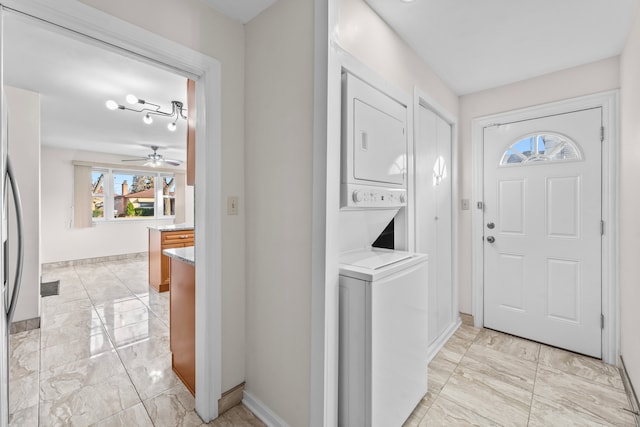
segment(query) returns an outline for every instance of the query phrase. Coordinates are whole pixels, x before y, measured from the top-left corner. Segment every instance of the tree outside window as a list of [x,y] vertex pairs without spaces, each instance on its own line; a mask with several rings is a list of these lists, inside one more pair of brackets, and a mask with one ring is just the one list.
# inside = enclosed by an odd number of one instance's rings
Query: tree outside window
[[167,216],[175,216],[175,176],[162,176],[162,205],[163,207],[162,211],[162,215]]
[[104,185],[105,171],[97,170],[92,170],[92,181],[91,185],[92,189],[92,217],[98,219],[104,219],[105,198],[104,189]]
[[114,191],[113,206],[113,218],[155,217],[155,191],[154,186],[155,176],[138,174],[134,172],[113,172]]

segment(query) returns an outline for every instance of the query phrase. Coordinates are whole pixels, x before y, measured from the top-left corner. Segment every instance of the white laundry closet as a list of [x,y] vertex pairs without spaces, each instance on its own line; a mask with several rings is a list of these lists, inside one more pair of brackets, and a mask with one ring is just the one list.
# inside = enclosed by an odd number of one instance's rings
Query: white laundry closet
[[454,290],[452,276],[452,213],[452,128],[450,124],[431,110],[420,105],[418,111],[416,140],[415,147],[415,190],[416,252],[429,254],[429,315],[428,334],[430,347],[437,346],[440,338],[454,327],[460,317],[454,311]]

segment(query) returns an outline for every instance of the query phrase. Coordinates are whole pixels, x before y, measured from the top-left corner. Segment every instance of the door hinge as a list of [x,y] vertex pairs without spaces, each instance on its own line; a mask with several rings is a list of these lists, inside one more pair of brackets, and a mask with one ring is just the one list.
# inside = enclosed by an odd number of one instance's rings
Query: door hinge
[[484,209],[484,205],[482,201],[478,201],[477,204],[477,209],[482,210]]
[[601,314],[601,329],[604,329],[604,316],[605,315]]
[[601,220],[601,236],[604,236],[605,230],[605,224],[604,220]]
[[600,139],[602,143],[604,140],[604,134],[605,130],[604,126],[601,126],[600,133]]

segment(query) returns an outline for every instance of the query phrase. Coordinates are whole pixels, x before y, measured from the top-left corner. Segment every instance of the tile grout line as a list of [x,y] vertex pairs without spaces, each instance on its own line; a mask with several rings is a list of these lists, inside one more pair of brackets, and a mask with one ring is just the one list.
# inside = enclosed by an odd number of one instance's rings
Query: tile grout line
[[[139,398],[141,403],[151,422],[155,426],[156,424],[147,407],[144,403],[145,402],[142,398],[132,379],[128,369],[121,357],[118,349],[111,339],[111,337],[107,331],[107,336],[113,346],[117,356],[124,368],[131,383]],[[129,288],[125,282],[124,282],[116,275],[109,264],[107,267],[121,284],[126,287],[145,308],[166,326],[165,322],[161,320],[161,317],[141,300],[138,295]],[[147,401],[162,395],[175,386],[173,386],[154,395],[145,400]],[[178,404],[187,412],[188,412],[187,408],[178,400]],[[104,328],[106,330],[103,320],[100,318]],[[148,295],[150,295],[149,291]]]
[[[141,404],[153,426],[157,425],[156,424],[153,419],[138,390],[134,383],[130,373],[121,357],[120,353],[118,349],[113,341],[111,341],[111,337],[107,331],[107,335],[113,346],[117,356],[124,369],[126,373],[128,378],[137,394]],[[127,289],[131,290],[113,271],[110,266],[106,266],[114,275]],[[132,292],[136,299],[142,303],[149,311],[151,307],[147,307],[138,296],[138,295]]]
[[[471,343],[456,366],[456,369],[462,361],[472,346],[476,343],[480,336],[482,332],[486,328],[480,328],[478,332],[475,336]],[[483,418],[490,419],[489,417],[486,417],[480,414],[474,409],[466,408],[468,410],[472,413],[478,416]],[[448,401],[459,405],[457,402],[450,400],[452,399],[447,399],[446,396],[442,398]],[[453,372],[449,378],[450,379],[453,374]],[[450,380],[447,380],[447,384],[448,382]]]
[[[455,364],[455,366],[447,378],[443,385],[435,396],[433,401],[431,405],[420,420],[418,424],[419,424],[426,418],[434,403],[439,398],[446,400],[455,404],[456,403],[452,401],[445,396],[441,396],[441,393],[453,376],[453,375],[466,355],[473,344],[475,343],[479,336],[482,329],[480,329],[475,335],[471,341],[468,347],[466,347],[464,352],[459,360]],[[458,332],[463,324],[461,324],[451,337],[455,336],[455,333]],[[471,412],[475,413],[478,415],[475,411],[471,410]]]
[[533,384],[531,394],[531,400],[529,406],[529,410],[527,422],[527,426],[530,424],[531,420],[531,416],[533,404],[533,400],[535,395],[535,390],[540,362],[540,356],[542,349],[542,344],[540,344],[538,348],[538,352],[536,360],[536,372],[535,372]]
[[[127,410],[141,403],[149,420],[152,425],[157,425],[146,406],[140,392],[134,383],[131,372],[127,367],[122,356],[106,323],[107,317],[98,315],[98,306],[104,305],[105,307],[114,300],[110,298],[103,302],[101,297],[97,299],[92,297],[90,291],[96,291],[96,286],[90,287],[93,282],[88,280],[92,278],[90,271],[82,272],[78,270],[86,266],[71,266],[67,269],[69,276],[68,281],[79,284],[78,290],[69,295],[76,296],[80,292],[84,293],[83,297],[77,300],[85,300],[89,303],[88,307],[99,320],[100,332],[106,335],[106,339],[110,346],[109,352],[114,352],[125,372],[130,385],[134,388],[139,401],[128,407],[93,422],[97,423],[118,415]],[[148,313],[156,319],[163,329],[168,327],[164,317],[164,298],[152,299],[151,290],[138,294],[133,289],[142,290],[137,281],[132,281],[132,289],[114,270],[117,266],[110,263],[103,263],[95,266],[101,266],[107,270],[109,278],[106,283],[112,281],[123,286],[130,294],[130,298],[125,298],[137,301]],[[36,344],[38,353],[37,378],[38,392],[36,421],[40,426],[42,419],[41,410],[44,397],[41,392],[42,388],[43,368],[43,338],[42,329],[40,329]],[[149,397],[149,400],[167,393],[174,385]],[[63,302],[56,301],[46,312],[55,313],[57,305]],[[73,309],[59,315],[69,313],[72,317],[81,309],[74,307]],[[180,406],[185,412],[189,412],[186,406],[178,399]],[[152,309],[152,300],[155,305],[158,310]],[[147,304],[143,299],[149,299]],[[57,314],[52,314],[48,317],[55,316]]]
[[[152,424],[156,426],[144,403],[137,388],[136,387],[126,366],[122,359],[120,354],[107,329],[102,317],[98,315],[103,330],[124,370],[131,385],[135,391],[137,396]],[[87,293],[89,299],[93,310],[97,312],[94,300],[90,296],[83,279],[76,271],[76,273]],[[105,420],[137,405],[137,403],[129,408],[124,408],[119,412],[106,417],[101,420],[97,420],[96,423]],[[114,273],[114,277],[122,283],[126,288],[126,286]],[[106,268],[110,270],[113,273],[111,269],[107,266]],[[73,266],[75,272],[75,265],[74,267]]]

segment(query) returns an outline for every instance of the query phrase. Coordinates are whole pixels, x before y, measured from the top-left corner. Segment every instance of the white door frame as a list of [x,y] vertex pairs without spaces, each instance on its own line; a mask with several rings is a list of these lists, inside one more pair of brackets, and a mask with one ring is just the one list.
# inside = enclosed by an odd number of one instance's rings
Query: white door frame
[[3,6],[91,37],[102,46],[111,45],[119,52],[125,51],[142,56],[154,63],[196,80],[196,102],[200,106],[197,110],[196,149],[198,153],[196,162],[195,213],[196,281],[203,285],[196,288],[196,411],[207,422],[218,416],[218,400],[221,395],[221,341],[222,336],[221,301],[221,220],[222,216],[221,187],[221,63],[215,59],[76,1],[64,0],[0,0]]
[[483,281],[484,266],[483,251],[483,210],[477,205],[482,203],[484,167],[483,154],[483,129],[489,125],[526,120],[590,108],[602,107],[602,121],[604,128],[604,137],[602,153],[602,214],[605,225],[605,231],[602,241],[602,313],[605,319],[602,337],[602,361],[613,365],[617,364],[620,348],[619,317],[618,246],[619,140],[618,90],[600,93],[478,118],[472,120],[472,202],[472,308],[475,326],[482,327],[484,314]]

